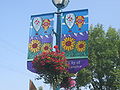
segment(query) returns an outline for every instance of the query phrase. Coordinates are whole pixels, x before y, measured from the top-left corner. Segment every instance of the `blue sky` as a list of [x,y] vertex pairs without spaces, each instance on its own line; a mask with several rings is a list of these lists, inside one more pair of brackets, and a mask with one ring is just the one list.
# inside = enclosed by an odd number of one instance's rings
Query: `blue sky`
[[[56,9],[52,3],[52,0],[1,0],[0,3],[0,28],[0,90],[28,90],[29,86],[29,79],[33,80],[35,84],[37,87],[43,85],[45,90],[48,90],[48,87],[40,81],[38,81],[34,80],[36,76],[36,74],[30,72],[26,69],[27,53],[27,47],[29,34],[30,20],[30,16],[33,15],[47,13],[54,12],[57,10]],[[120,29],[120,11],[119,13],[120,7],[120,0],[70,0],[70,1],[69,5],[62,11],[77,10],[84,9],[88,9],[89,11],[89,25],[91,24],[95,25],[99,23],[104,25],[105,29],[105,30],[110,26],[114,27],[112,28]]]

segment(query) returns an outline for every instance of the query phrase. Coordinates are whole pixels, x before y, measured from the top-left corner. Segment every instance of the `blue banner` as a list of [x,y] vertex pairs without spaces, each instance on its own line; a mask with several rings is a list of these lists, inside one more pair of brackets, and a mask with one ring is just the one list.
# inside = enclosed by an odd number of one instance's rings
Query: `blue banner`
[[52,30],[53,30],[54,14],[52,13],[48,14],[34,15],[31,16],[30,30],[29,33],[29,37],[28,52],[28,60],[32,59],[31,60],[35,57],[33,56],[35,56],[40,53],[42,52],[46,52],[50,51],[51,46],[52,48],[53,40],[53,35]]
[[88,56],[88,9],[84,9],[86,10],[79,10],[73,11],[63,12],[62,21],[62,32],[61,47],[61,51],[65,52],[65,57],[66,55],[67,59],[84,58],[87,58]]

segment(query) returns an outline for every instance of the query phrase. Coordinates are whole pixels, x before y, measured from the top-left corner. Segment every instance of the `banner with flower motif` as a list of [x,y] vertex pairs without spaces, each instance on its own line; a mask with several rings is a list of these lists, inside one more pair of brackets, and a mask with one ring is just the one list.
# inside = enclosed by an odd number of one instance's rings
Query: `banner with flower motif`
[[63,12],[62,21],[62,32],[61,47],[61,51],[65,52],[65,57],[66,55],[67,59],[84,58],[87,58],[88,56],[88,9],[84,9],[86,10],[79,10],[73,11]]
[[48,14],[34,15],[31,16],[30,28],[29,35],[28,53],[28,60],[30,61],[37,55],[42,52],[46,52],[50,51],[51,46],[52,48],[53,40],[53,36],[52,29],[53,31],[54,14],[52,13]]

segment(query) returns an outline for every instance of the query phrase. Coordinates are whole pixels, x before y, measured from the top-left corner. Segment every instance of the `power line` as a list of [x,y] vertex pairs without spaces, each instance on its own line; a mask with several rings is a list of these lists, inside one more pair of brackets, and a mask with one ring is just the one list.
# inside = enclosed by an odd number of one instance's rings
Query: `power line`
[[3,44],[5,45],[3,46],[6,50],[6,48],[10,50],[10,49],[18,54],[22,54],[21,55],[25,52],[20,49],[19,50],[18,52],[17,49],[19,49],[15,46],[17,45],[15,45],[12,43],[11,43],[0,37],[0,42],[2,42],[0,45]]

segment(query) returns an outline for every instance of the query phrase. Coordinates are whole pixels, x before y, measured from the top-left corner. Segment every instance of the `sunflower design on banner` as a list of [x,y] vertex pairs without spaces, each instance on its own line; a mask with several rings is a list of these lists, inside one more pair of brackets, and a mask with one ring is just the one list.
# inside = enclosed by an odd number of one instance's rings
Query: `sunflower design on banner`
[[35,53],[39,51],[40,51],[41,43],[39,40],[32,40],[29,44],[29,46],[28,47],[31,52]]
[[62,41],[62,46],[64,50],[70,51],[74,49],[75,41],[76,40],[70,37],[68,37],[66,38]]
[[42,47],[41,46],[41,51],[44,52],[49,52],[51,47],[51,44],[49,43],[44,43]]
[[69,59],[83,58],[87,58],[88,56],[88,48],[87,50],[88,46],[88,10],[86,9],[84,10],[79,10],[73,11],[63,12],[62,21],[62,32],[61,47],[61,51],[65,52],[65,56]]
[[84,41],[78,41],[76,45],[76,48],[78,52],[84,52],[86,48],[86,42]]
[[31,27],[29,32],[29,36],[28,51],[28,61],[30,61],[38,54],[43,53],[41,52],[46,52],[50,51],[50,47],[52,47],[53,41],[53,32],[52,34],[54,20],[53,17],[54,19],[54,14],[52,13],[48,14],[34,15],[31,16],[31,20],[30,27]]

